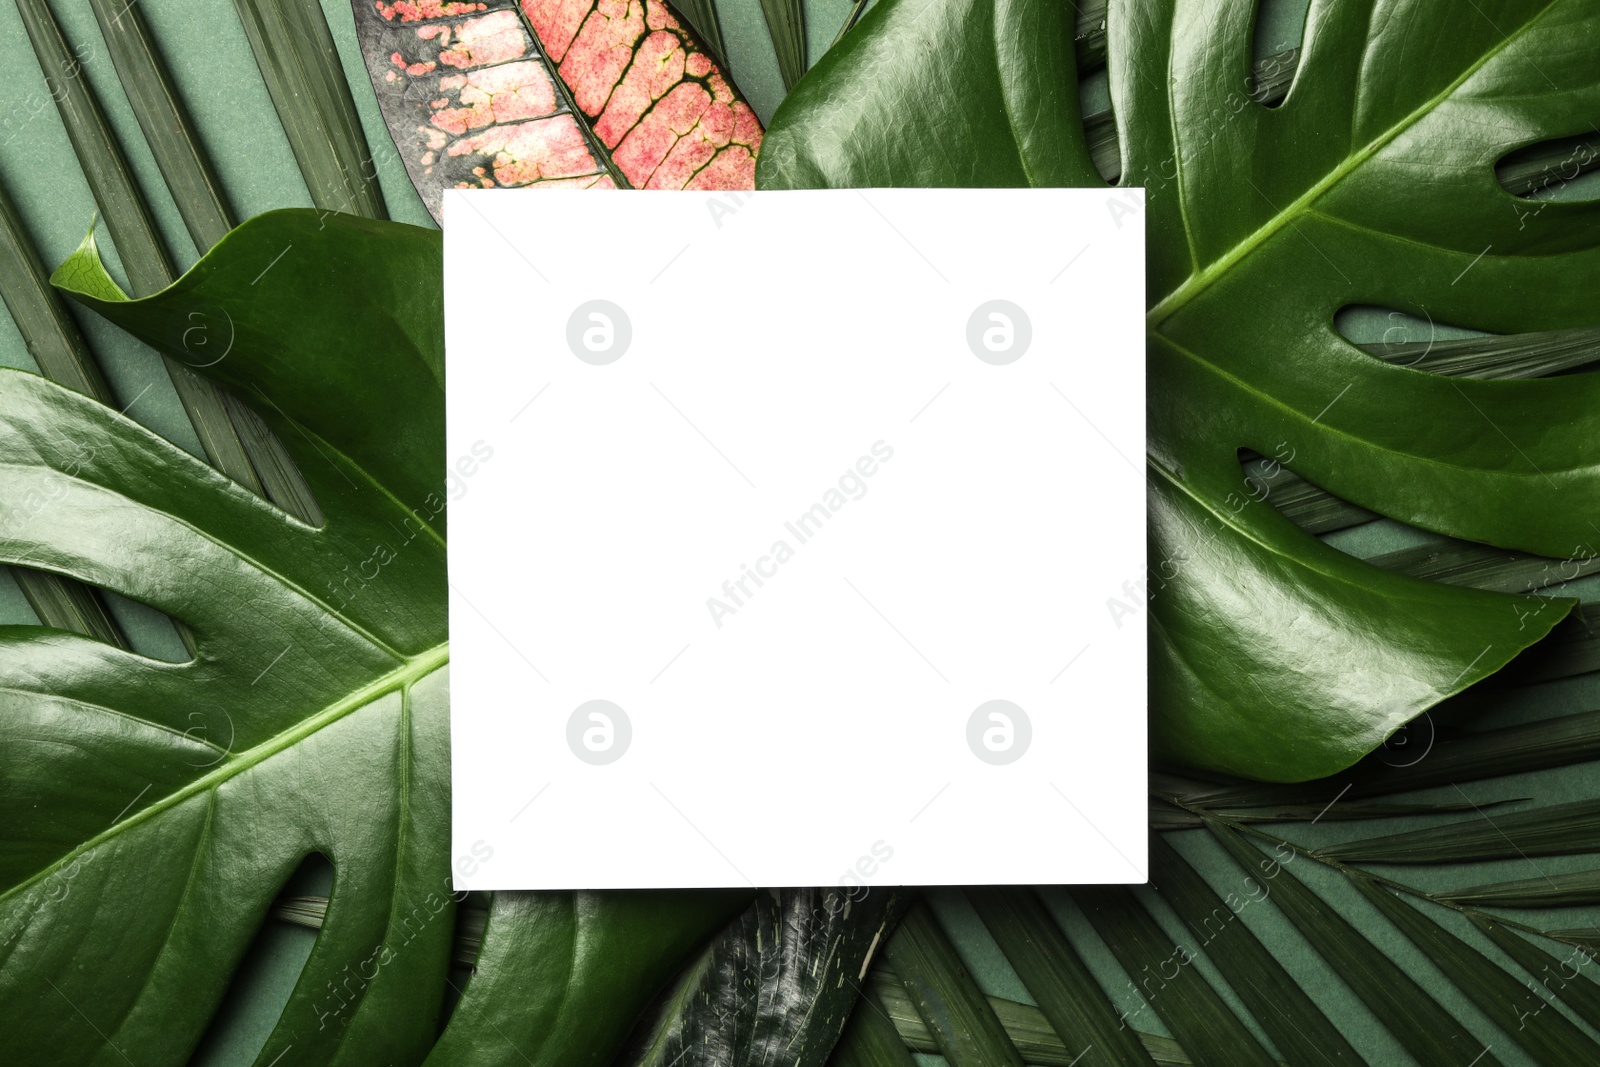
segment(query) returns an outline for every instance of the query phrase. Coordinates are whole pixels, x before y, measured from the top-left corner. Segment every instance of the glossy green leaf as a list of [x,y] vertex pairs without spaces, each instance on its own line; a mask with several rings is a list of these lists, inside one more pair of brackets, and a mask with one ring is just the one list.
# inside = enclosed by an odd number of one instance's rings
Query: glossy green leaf
[[[1427,0],[1362,0],[1312,5],[1292,85],[1279,107],[1259,104],[1247,56],[1258,5],[1252,0],[1155,0],[1109,7],[1106,30],[1111,99],[1121,146],[1120,188],[1104,194],[1112,219],[1144,211],[1147,230],[1152,742],[1157,756],[1252,777],[1300,781],[1346,768],[1423,710],[1495,672],[1548,632],[1572,607],[1568,601],[1535,604],[1390,574],[1324,546],[1242,489],[1237,451],[1249,448],[1357,507],[1460,539],[1561,559],[1584,541],[1600,490],[1600,380],[1588,375],[1538,381],[1472,381],[1391,364],[1349,343],[1333,325],[1343,306],[1377,304],[1492,334],[1528,334],[1593,326],[1589,292],[1600,279],[1600,204],[1547,203],[1528,213],[1494,181],[1494,161],[1600,104],[1579,40],[1600,32],[1600,10],[1585,0],[1496,0],[1469,17]],[[883,0],[821,61],[775,114],[756,173],[759,188],[1104,185],[1090,155],[1077,99],[1073,9],[1043,0]]]
[[[5,496],[43,490],[58,501],[0,530],[0,562],[24,558],[160,609],[192,630],[198,654],[190,663],[162,664],[86,639],[25,626],[1,629],[0,824],[10,828],[0,858],[0,1058],[14,1063],[185,1062],[282,884],[309,853],[327,856],[336,874],[316,944],[260,1055],[265,1064],[441,1062],[600,1064],[621,1045],[637,1014],[697,947],[749,901],[746,893],[498,894],[470,982],[440,1037],[453,935],[452,867],[493,863],[494,841],[449,855],[448,659],[443,531],[440,235],[430,231],[299,209],[257,217],[224,239],[181,282],[145,300],[123,301],[96,261],[81,251],[62,273],[105,315],[159,345],[178,345],[195,306],[228,310],[238,329],[228,358],[211,368],[257,400],[325,509],[321,528],[299,522],[113,410],[28,372],[0,370],[0,415],[8,450],[0,481]],[[265,269],[292,247],[296,269]]]

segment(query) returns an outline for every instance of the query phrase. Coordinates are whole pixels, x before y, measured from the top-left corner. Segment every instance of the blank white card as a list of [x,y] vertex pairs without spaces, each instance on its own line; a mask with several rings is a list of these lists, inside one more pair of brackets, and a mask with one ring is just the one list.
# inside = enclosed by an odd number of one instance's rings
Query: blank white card
[[445,228],[454,875],[457,889],[525,889],[1144,882],[1146,866],[1145,532],[1144,528],[1143,194],[1108,190],[883,190],[754,193],[457,191],[445,194]]

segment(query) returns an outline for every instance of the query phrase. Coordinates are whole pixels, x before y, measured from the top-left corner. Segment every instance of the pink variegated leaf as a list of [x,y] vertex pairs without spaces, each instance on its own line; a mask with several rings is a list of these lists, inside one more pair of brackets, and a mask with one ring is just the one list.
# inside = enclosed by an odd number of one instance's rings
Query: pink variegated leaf
[[753,188],[755,158],[763,133],[759,120],[686,25],[660,0],[353,0],[359,40],[383,114],[413,183],[437,220],[444,188],[555,187],[741,190]]

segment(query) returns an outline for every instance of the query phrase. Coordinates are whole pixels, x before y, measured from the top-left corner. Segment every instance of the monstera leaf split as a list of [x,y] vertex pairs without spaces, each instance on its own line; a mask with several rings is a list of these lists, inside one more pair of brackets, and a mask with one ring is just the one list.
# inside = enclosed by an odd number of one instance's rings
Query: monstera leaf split
[[[1600,36],[1600,9],[1586,0],[1493,0],[1458,9],[1421,0],[1313,2],[1288,97],[1271,107],[1249,92],[1256,0],[1113,0],[1105,15],[1106,62],[1124,186],[1147,188],[1150,573],[1108,579],[1108,598],[1127,580],[1150,589],[1152,736],[1158,755],[1180,763],[1273,780],[1303,780],[1345,768],[1423,710],[1499,670],[1569,613],[1572,601],[1528,599],[1422,582],[1360,563],[1295,527],[1242,478],[1240,450],[1254,452],[1358,506],[1434,532],[1560,559],[1593,555],[1600,490],[1600,380],[1587,375],[1519,382],[1463,380],[1385,361],[1348,342],[1334,326],[1342,308],[1369,304],[1489,333],[1516,334],[1592,325],[1600,262],[1600,206],[1590,202],[1528,204],[1496,182],[1495,164],[1522,147],[1584,132],[1600,107],[1590,51],[1571,44]],[[814,70],[774,115],[757,169],[758,187],[1106,185],[1091,157],[1080,111],[1071,6],[1036,0],[883,0]],[[1121,189],[1108,189],[1109,213],[1139,209]]]

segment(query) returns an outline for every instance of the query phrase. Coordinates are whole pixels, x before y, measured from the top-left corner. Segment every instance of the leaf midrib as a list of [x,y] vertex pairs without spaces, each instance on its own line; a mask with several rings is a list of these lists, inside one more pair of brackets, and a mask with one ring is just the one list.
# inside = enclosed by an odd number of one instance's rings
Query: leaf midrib
[[[1502,41],[1490,49],[1449,85],[1342,162],[1283,210],[1277,212],[1258,228],[1164,297],[1147,314],[1147,331],[1159,334],[1161,326],[1284,228],[1305,214],[1315,202],[1366,163],[1403,133],[1435,110],[1483,68],[1515,43],[1564,0],[1552,0],[1511,34],[1502,34]],[[1180,213],[1183,207],[1180,189]]]
[[449,662],[449,644],[447,640],[423,652],[404,660],[401,665],[337,700],[285,730],[262,742],[108,828],[22,881],[0,893],[0,904],[27,889],[77,858],[136,826],[259,765],[326,727],[394,692],[405,690]]

